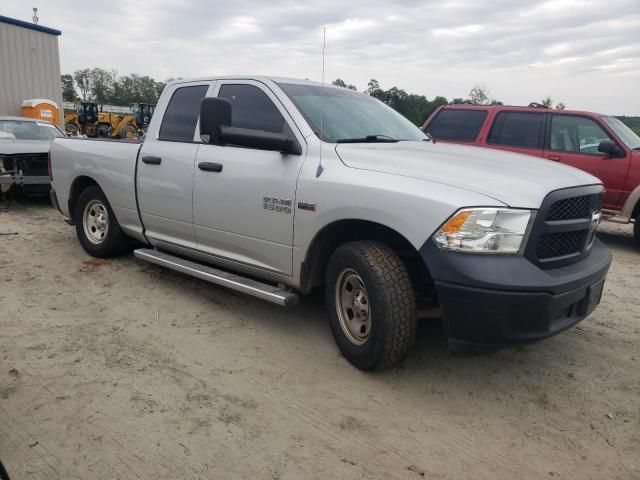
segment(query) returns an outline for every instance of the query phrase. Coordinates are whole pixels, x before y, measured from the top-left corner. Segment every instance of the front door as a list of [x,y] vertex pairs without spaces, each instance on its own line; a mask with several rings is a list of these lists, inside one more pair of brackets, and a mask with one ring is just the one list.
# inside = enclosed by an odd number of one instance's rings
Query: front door
[[202,144],[196,155],[194,179],[194,227],[199,250],[230,261],[285,275],[292,275],[293,226],[296,184],[298,175],[306,154],[304,139],[286,111],[272,92],[262,82],[225,80],[217,85],[217,96],[228,99],[232,106],[232,126],[236,127],[282,133],[292,136],[302,147],[302,155],[291,154],[240,147]]
[[605,154],[598,152],[598,146],[601,141],[607,139],[613,140],[602,126],[594,120],[585,116],[553,113],[551,117],[550,126],[545,148],[544,157],[585,171],[600,179],[605,185],[604,209],[619,209],[629,166],[630,159],[628,155],[623,158],[612,158]]

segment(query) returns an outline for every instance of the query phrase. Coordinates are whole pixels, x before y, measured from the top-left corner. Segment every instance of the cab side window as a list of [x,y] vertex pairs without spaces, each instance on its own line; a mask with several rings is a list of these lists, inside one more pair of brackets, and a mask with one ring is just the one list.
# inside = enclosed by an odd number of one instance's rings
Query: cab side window
[[205,96],[208,89],[208,85],[191,86],[182,87],[175,90],[169,102],[162,121],[159,132],[159,139],[167,141],[188,142],[193,142],[200,109],[200,102]]
[[496,116],[491,130],[488,139],[489,144],[529,148],[542,149],[542,136],[544,128],[544,114],[528,112],[505,111],[507,112],[499,112]]
[[553,115],[552,117],[550,134],[549,139],[549,150],[588,154],[600,154],[598,151],[598,146],[601,141],[610,138],[604,130],[595,122],[589,118],[571,115]]
[[253,85],[241,84],[226,84],[221,86],[218,97],[225,98],[231,102],[232,108],[232,126],[234,127],[266,131],[276,133],[289,133],[289,128],[284,118],[276,106],[266,94],[259,88]]

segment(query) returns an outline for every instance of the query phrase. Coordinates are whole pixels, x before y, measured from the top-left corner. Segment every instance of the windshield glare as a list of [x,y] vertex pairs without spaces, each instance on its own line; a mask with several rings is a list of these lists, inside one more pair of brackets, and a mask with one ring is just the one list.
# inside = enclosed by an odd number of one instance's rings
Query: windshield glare
[[640,149],[640,137],[634,133],[631,129],[620,120],[614,117],[606,116],[607,117],[602,117],[605,122],[624,143],[628,148],[633,150]]
[[312,85],[280,83],[279,85],[300,111],[317,135],[326,142],[334,143],[339,140],[354,139],[363,139],[368,136],[374,136],[381,139],[410,140],[419,141],[427,138],[425,134],[408,120],[397,112],[375,98],[340,87],[324,87]]
[[0,140],[33,140],[50,141],[57,137],[64,137],[63,133],[53,125],[45,122],[38,122],[14,120],[0,120]]

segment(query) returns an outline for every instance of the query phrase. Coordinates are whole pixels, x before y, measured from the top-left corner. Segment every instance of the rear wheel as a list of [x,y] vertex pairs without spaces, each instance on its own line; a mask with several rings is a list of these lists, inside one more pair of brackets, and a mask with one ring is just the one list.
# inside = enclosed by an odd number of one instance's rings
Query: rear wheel
[[97,137],[102,138],[108,138],[112,135],[110,135],[110,130],[111,130],[109,126],[105,124],[99,124],[97,128]]
[[382,242],[360,241],[343,244],[332,255],[326,272],[326,304],[329,315],[331,329],[335,340],[343,356],[355,366],[363,370],[379,370],[393,366],[404,359],[415,339],[417,323],[414,290],[405,266],[395,252]]
[[120,138],[125,139],[131,139],[136,138],[137,131],[136,131],[135,127],[129,124],[123,126],[120,130],[119,134]]
[[128,239],[122,231],[104,194],[98,186],[91,186],[81,193],[76,205],[74,216],[77,236],[81,244],[87,253],[95,257],[106,258],[118,255],[126,251],[129,244]]

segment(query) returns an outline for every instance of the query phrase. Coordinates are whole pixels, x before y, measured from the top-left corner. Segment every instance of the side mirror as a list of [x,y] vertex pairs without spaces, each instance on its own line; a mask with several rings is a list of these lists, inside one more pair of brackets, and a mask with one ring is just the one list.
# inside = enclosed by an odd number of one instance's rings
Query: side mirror
[[621,157],[625,156],[625,153],[616,143],[609,139],[605,139],[600,142],[598,146],[598,151],[607,155],[613,158],[617,157]]
[[200,136],[203,142],[211,144],[220,144],[220,128],[223,126],[231,126],[231,104],[227,99],[214,97],[208,97],[201,100],[200,109]]
[[219,139],[221,143],[263,150],[276,151],[300,155],[301,149],[298,142],[281,133],[277,133],[260,130],[248,129],[226,126],[221,126],[220,129]]
[[277,133],[260,130],[248,129],[231,126],[232,112],[231,104],[226,98],[207,97],[201,100],[200,109],[200,135],[202,142],[221,146],[226,144],[263,150],[267,150],[300,155],[303,151],[295,139],[281,133]]

